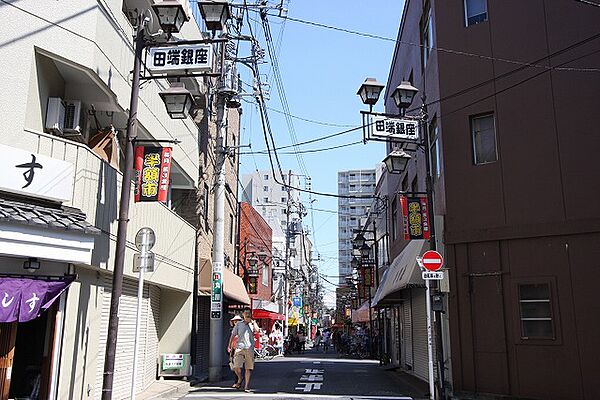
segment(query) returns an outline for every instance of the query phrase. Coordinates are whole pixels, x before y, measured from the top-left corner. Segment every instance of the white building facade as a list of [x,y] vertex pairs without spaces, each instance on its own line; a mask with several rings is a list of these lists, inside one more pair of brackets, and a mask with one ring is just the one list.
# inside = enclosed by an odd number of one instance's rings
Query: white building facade
[[[0,369],[0,385],[11,398],[31,396],[34,390],[42,399],[100,399],[116,242],[118,208],[123,168],[122,149],[131,91],[131,71],[133,64],[133,28],[130,22],[140,10],[150,9],[151,1],[83,0],[60,2],[40,0],[33,2],[6,3],[1,7],[0,56],[4,71],[0,79],[0,143],[4,154],[9,153],[29,164],[33,156],[39,164],[64,166],[64,175],[51,175],[43,188],[15,190],[5,179],[0,179],[0,269],[2,282],[49,282],[64,281],[66,285],[60,297],[34,320],[38,330],[20,322],[1,323],[0,334],[12,353],[11,362]],[[147,274],[143,293],[140,343],[136,392],[141,392],[156,380],[160,355],[166,353],[189,354],[191,342],[192,293],[194,277],[195,228],[170,207],[197,187],[199,129],[192,119],[171,120],[158,93],[169,85],[164,81],[147,81],[140,90],[138,117],[138,137],[148,140],[180,140],[173,147],[169,202],[134,203],[132,191],[125,258],[123,292],[120,303],[113,399],[129,398],[132,375],[137,289],[137,274],[133,272],[134,240],[138,229],[147,226],[156,232],[155,271]],[[200,39],[200,33],[193,19],[183,26],[182,37]],[[72,118],[59,116],[62,128],[52,122],[61,104]],[[33,169],[33,183],[40,179],[48,167]],[[42,344],[38,348],[26,348],[29,341]],[[155,15],[149,31],[158,31]],[[8,170],[16,166],[4,161],[3,167]],[[67,189],[62,191],[60,183],[67,183]]]
[[367,216],[369,207],[372,205],[376,184],[376,169],[359,170],[338,171],[338,194],[341,196],[353,196],[349,198],[340,197],[338,200],[338,236],[339,284],[345,284],[345,277],[352,274],[351,259],[352,261],[352,240],[354,236],[353,230],[362,226],[361,219]]

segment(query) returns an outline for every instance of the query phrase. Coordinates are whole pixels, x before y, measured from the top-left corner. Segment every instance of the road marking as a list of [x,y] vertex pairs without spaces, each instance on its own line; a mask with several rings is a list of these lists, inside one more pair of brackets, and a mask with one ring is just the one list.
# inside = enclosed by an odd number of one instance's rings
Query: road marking
[[[336,395],[328,395],[304,393],[301,395],[303,399],[311,398],[325,400],[413,400],[412,397],[377,396]],[[293,399],[299,394],[287,393],[241,393],[240,395],[244,398],[279,399]],[[208,398],[212,399],[219,398],[237,398],[237,394],[232,392],[226,393],[199,393],[191,393],[185,396],[185,399],[196,398]]]
[[[301,390],[306,393],[306,392],[310,392],[313,390],[320,390],[324,380],[324,369],[305,369],[305,373],[300,377],[300,381],[295,388],[295,390]],[[320,362],[312,362],[315,364],[320,364]]]
[[304,387],[300,386],[301,387],[295,387],[295,390],[301,390],[305,392],[310,392],[314,389],[320,390],[321,388],[322,383],[306,382],[299,382],[298,385],[304,385]]

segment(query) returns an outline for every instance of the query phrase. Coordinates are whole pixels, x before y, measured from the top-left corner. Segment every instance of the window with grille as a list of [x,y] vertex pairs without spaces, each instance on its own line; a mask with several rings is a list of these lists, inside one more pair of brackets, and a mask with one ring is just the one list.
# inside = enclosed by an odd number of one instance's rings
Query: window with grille
[[470,121],[473,147],[474,164],[477,165],[485,164],[497,161],[498,157],[497,152],[494,116],[493,114],[485,114],[487,115],[472,116]]
[[518,286],[519,296],[519,306],[521,326],[521,339],[554,339],[555,335],[552,311],[550,283],[540,283],[538,284],[521,284]]

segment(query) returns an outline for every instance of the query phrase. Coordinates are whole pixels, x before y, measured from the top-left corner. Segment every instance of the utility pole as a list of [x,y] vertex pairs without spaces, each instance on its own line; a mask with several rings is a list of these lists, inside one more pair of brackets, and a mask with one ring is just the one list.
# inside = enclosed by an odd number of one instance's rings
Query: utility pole
[[133,141],[137,135],[137,117],[141,64],[142,55],[145,44],[144,36],[145,24],[145,19],[142,15],[138,20],[135,40],[134,63],[132,82],[132,91],[130,100],[129,113],[125,142],[124,169],[122,179],[117,236],[116,241],[116,250],[112,281],[110,312],[108,324],[107,339],[103,373],[102,400],[111,400],[112,394],[119,319],[118,315],[120,299],[122,293],[124,261],[126,249],[127,227],[129,219],[129,210],[133,159]]
[[291,169],[288,172],[288,179],[286,187],[287,196],[286,209],[286,232],[285,255],[285,271],[284,278],[285,276],[284,289],[284,308],[285,312],[284,319],[285,317],[284,330],[284,337],[287,337],[289,333],[289,272],[290,246],[290,215],[291,193]]
[[209,382],[221,381],[223,352],[223,308],[222,273],[224,266],[224,219],[225,197],[225,168],[226,150],[224,146],[227,129],[227,115],[226,98],[222,93],[218,93],[217,108],[217,135],[215,149],[216,162],[215,167],[214,204],[214,232],[213,236],[211,305],[210,328],[209,373]]

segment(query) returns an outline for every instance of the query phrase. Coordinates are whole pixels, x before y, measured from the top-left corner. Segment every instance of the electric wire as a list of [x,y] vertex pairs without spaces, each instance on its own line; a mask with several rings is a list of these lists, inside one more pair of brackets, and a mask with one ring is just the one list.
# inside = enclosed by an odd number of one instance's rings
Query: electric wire
[[[312,149],[295,151],[296,152],[281,152],[280,154],[284,155],[305,154],[316,153],[333,150],[346,147],[354,146],[360,144],[364,144],[363,140],[343,144],[330,147]],[[239,154],[246,155],[265,155],[268,153],[265,151],[258,151],[256,152],[244,152]]]
[[[398,40],[380,35],[362,32],[321,23],[288,16],[282,17],[275,14],[267,14],[267,15],[281,18],[285,18],[293,22],[346,33],[368,38],[391,42],[399,44],[421,48],[426,46],[422,44]],[[432,46],[429,49],[456,55],[466,56],[479,58],[487,60],[496,61],[525,66],[530,67],[534,67],[548,69],[555,69],[555,67],[551,67],[541,64],[530,63],[521,61],[489,56],[458,50]],[[560,68],[559,70],[578,72],[600,72],[600,68]]]

